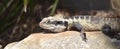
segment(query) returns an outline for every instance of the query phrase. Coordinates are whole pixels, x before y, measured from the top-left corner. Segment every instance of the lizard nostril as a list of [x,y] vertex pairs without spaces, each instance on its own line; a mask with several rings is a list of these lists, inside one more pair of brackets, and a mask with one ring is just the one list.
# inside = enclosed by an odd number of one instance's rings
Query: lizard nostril
[[45,23],[50,23],[50,21],[49,19],[48,22]]

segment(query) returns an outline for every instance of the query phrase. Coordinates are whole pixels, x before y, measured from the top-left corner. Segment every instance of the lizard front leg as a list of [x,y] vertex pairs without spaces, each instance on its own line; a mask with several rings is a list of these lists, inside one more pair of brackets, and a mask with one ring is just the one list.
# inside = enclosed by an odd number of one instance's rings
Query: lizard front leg
[[81,39],[84,40],[86,42],[87,39],[86,34],[84,31],[84,29],[81,24],[78,23],[80,22],[74,22],[72,28],[73,26],[75,30],[81,32],[83,34],[79,35],[83,38]]

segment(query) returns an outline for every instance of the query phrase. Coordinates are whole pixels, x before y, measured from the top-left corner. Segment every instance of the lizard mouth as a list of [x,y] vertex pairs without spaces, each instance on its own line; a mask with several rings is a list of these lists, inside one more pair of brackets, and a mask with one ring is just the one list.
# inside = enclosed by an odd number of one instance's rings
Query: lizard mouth
[[40,24],[41,28],[53,31],[54,32],[61,32],[65,30],[66,28],[66,27],[61,25],[49,24],[50,25],[46,24],[42,24],[41,26]]

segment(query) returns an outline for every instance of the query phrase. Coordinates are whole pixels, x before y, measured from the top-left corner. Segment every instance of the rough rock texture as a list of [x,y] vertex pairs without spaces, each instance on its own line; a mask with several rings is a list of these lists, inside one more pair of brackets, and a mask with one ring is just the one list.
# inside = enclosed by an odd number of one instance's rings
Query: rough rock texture
[[73,31],[68,31],[59,33],[51,34],[46,34],[38,33],[32,34],[26,38],[21,41],[17,42],[14,42],[7,45],[4,49],[117,49],[111,42],[108,37],[107,37],[100,32],[86,32],[87,34],[87,38],[88,38],[87,42],[84,42],[81,37],[79,32]]

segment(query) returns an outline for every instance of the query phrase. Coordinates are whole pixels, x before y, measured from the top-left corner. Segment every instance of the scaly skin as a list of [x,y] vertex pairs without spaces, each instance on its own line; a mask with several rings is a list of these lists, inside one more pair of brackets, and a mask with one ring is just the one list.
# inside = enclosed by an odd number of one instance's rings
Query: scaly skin
[[101,30],[104,25],[107,24],[113,29],[111,30],[120,31],[120,18],[107,18],[103,17],[89,16],[76,16],[68,18],[64,18],[50,17],[45,18],[39,23],[41,24],[39,24],[41,28],[50,30],[54,32],[61,32],[65,30],[66,26],[62,25],[58,25],[46,23],[49,21],[51,22],[54,21],[64,21],[62,22],[67,21],[68,23],[68,28],[70,28],[74,22],[76,22],[80,23],[83,27],[85,31],[97,31]]
[[[103,33],[107,34],[109,36],[113,35],[111,36],[113,36],[117,34],[119,31],[120,33],[120,18],[107,18],[103,17],[91,16],[75,16],[73,17],[65,18],[51,17],[44,18],[39,24],[41,28],[49,30],[53,32],[62,32],[68,30],[70,30],[72,28],[73,30],[73,27],[77,29],[77,31],[82,32],[83,33],[82,37],[84,38],[82,39],[86,41],[87,38],[84,36],[86,36],[85,31],[101,31],[99,30],[103,31]],[[109,33],[112,32],[113,31],[113,33]]]

